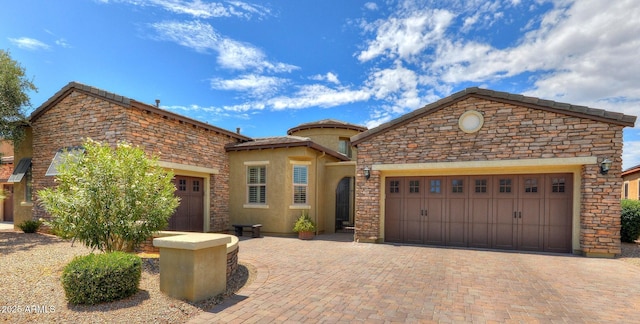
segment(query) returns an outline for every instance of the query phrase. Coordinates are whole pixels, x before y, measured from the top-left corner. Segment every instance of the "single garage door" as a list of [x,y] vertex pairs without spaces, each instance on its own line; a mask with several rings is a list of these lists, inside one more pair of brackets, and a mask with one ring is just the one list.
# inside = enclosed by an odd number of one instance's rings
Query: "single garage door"
[[485,248],[566,253],[571,251],[572,215],[572,174],[535,174],[531,175],[492,175],[470,176],[416,177],[394,177],[386,179],[385,220],[385,241],[405,243]]
[[180,203],[174,214],[169,220],[169,230],[180,231],[189,231],[202,232],[204,229],[203,207],[204,201],[204,178],[181,176],[174,176],[174,183],[176,190],[175,194],[180,198]]

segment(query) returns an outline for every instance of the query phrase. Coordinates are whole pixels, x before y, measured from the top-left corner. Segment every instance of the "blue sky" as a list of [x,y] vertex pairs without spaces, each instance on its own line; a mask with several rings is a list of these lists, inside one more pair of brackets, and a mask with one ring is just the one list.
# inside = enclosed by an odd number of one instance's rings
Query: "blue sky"
[[[372,127],[468,87],[475,86],[615,111],[640,116],[640,3],[636,0],[552,0],[351,1],[339,0],[305,1],[106,0],[5,0],[0,11],[0,48],[10,51],[12,57],[23,65],[40,91],[31,94],[32,111],[70,81],[80,82],[151,104],[159,98],[161,107],[232,131],[240,126],[243,134],[253,137],[285,135],[288,129],[302,123],[331,118]],[[640,130],[628,127],[624,132],[624,169],[640,163]]]

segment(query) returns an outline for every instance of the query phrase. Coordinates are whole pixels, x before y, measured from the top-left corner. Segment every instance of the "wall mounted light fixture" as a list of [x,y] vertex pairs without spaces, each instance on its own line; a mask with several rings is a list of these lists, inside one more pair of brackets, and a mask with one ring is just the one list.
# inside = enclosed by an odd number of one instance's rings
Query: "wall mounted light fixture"
[[370,175],[370,171],[369,167],[365,166],[364,171],[364,175],[367,180],[369,179],[371,174]]
[[607,158],[605,158],[600,164],[600,172],[602,175],[606,175],[610,169],[613,162]]

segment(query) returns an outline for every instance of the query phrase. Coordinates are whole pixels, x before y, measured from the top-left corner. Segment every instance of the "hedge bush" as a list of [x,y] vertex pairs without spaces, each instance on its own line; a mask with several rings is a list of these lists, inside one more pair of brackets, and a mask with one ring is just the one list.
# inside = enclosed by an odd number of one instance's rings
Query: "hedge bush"
[[69,303],[76,304],[94,304],[118,300],[135,294],[138,290],[141,277],[142,261],[138,256],[122,252],[112,252],[101,254],[91,254],[74,258],[64,269],[62,276],[62,282],[66,297]]
[[632,243],[640,237],[640,201],[634,200],[622,200],[621,204],[622,208],[621,221],[621,240],[624,242],[628,242]]

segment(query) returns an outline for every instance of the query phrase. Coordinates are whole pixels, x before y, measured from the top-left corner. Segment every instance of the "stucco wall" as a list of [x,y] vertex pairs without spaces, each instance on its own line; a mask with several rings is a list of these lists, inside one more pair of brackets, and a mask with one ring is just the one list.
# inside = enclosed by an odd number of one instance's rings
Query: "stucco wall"
[[[623,177],[624,185],[628,185],[627,199],[640,200],[640,172],[634,172],[636,173],[629,174]],[[624,186],[621,192],[621,198],[625,199],[624,194]]]
[[[355,170],[356,166],[355,161],[350,161],[348,162],[344,162],[330,163],[326,165],[325,186],[323,193],[325,203],[325,228],[324,226],[325,233],[335,233],[336,205],[336,190],[340,181],[344,178],[351,178],[355,176]],[[353,219],[354,215],[350,215],[350,218]]]
[[[620,207],[622,131],[622,126],[525,107],[472,97],[468,97],[436,111],[376,135],[358,144],[358,166],[356,180],[356,238],[363,240],[377,240],[381,235],[380,173],[374,169],[369,180],[364,179],[363,168],[381,164],[476,161],[495,162],[498,167],[500,160],[540,159],[584,157],[610,158],[615,162],[607,175],[600,175],[597,163],[582,167],[580,195],[580,247],[584,253],[620,254]],[[484,125],[478,132],[469,134],[458,129],[458,119],[465,111],[474,109],[484,114]]]
[[[32,218],[32,211],[33,203],[25,202],[25,192],[26,188],[25,186],[26,180],[24,176],[20,183],[14,183],[13,190],[14,188],[13,201],[13,216],[14,228],[17,229],[16,225],[20,224],[23,222]],[[32,157],[32,133],[31,128],[26,127],[23,139],[14,147],[14,166],[16,166],[22,158]]]
[[[233,184],[230,189],[230,214],[231,222],[235,224],[263,224],[262,233],[291,234],[293,225],[303,210],[308,212],[310,217],[316,221],[319,232],[324,232],[329,225],[327,218],[333,217],[330,206],[335,205],[335,197],[331,198],[324,193],[330,191],[335,193],[335,188],[328,187],[334,182],[329,180],[325,164],[336,162],[335,159],[313,149],[302,147],[280,148],[229,152],[230,160],[230,182]],[[266,205],[251,205],[247,204],[246,170],[249,165],[266,165],[267,201]],[[293,197],[292,172],[294,163],[308,163],[308,177],[309,181],[307,194],[308,206],[293,206]]]
[[[334,151],[339,152],[339,139],[348,139],[353,136],[359,133],[359,132],[355,130],[335,128],[312,128],[310,129],[305,129],[297,131],[291,134],[294,136],[307,137],[316,143],[321,145]],[[352,160],[357,156],[357,152],[356,148],[352,147]]]

